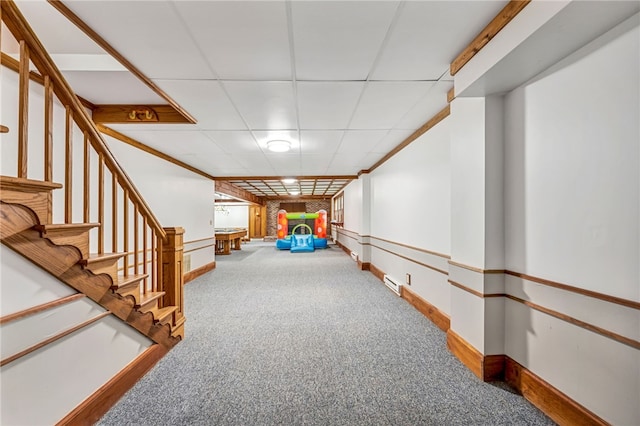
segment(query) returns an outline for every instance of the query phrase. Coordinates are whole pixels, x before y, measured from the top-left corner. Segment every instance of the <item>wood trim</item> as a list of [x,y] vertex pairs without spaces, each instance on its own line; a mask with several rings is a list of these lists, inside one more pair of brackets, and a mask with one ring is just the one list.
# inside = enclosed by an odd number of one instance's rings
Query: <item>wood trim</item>
[[454,266],[469,270],[475,272],[482,274],[502,274],[507,272],[505,270],[493,269],[484,269],[475,267],[457,262],[455,261],[449,260],[448,263]]
[[447,259],[450,259],[450,256],[448,255],[433,251],[416,247],[401,243],[373,236],[367,236],[363,235],[362,237],[367,237],[399,246],[420,252],[440,257]]
[[211,175],[172,157],[123,134],[101,124],[96,124],[96,128],[102,133],[113,138],[164,160],[186,169],[201,176],[214,181],[216,179]]
[[139,356],[86,399],[57,423],[57,425],[73,426],[78,425],[91,425],[98,421],[120,398],[162,358],[168,353],[168,350],[160,344],[154,344],[148,348]]
[[594,298],[608,302],[628,307],[634,309],[640,309],[640,302],[638,302],[588,290],[573,286],[525,274],[507,270],[506,269],[505,274],[520,278],[525,280],[552,287]]
[[358,265],[360,269],[361,270],[365,271],[369,271],[371,266],[371,263],[369,262],[364,262],[358,261]]
[[356,175],[310,175],[294,176],[289,175],[285,176],[220,176],[215,178],[216,181],[228,181],[251,180],[251,181],[258,180],[265,180],[269,181],[274,180],[280,181],[284,179],[297,179],[298,181],[303,180],[315,180],[319,179],[326,180],[353,180],[359,177]]
[[101,319],[106,316],[111,315],[111,311],[105,311],[75,326],[56,334],[44,340],[21,351],[0,361],[0,367],[8,364],[20,358],[46,346],[81,329]]
[[493,19],[474,39],[453,61],[450,66],[450,74],[453,76],[474,56],[510,22],[531,0],[511,0]]
[[341,232],[341,229],[338,229],[336,233],[339,235],[341,235],[344,237],[352,239],[360,243],[358,239],[358,238],[355,237],[344,232]]
[[482,380],[483,376],[482,369],[482,361],[483,355],[474,347],[452,330],[450,328],[447,332],[447,348],[470,370],[479,378]]
[[377,278],[381,281],[383,281],[385,273],[374,265],[375,264],[371,263],[369,265],[369,271]]
[[[92,117],[95,123],[143,124],[174,123],[191,123],[172,106],[160,104],[146,105],[112,104],[108,105],[96,105],[92,112]],[[140,111],[144,110],[148,111],[154,115],[154,120],[131,120],[130,113],[135,110]]]
[[447,101],[448,103],[452,102],[455,98],[455,89],[453,86],[447,93]]
[[212,237],[207,237],[195,240],[192,240],[183,242],[184,245],[191,244],[203,241],[210,240],[215,240],[215,236],[210,236]]
[[19,94],[18,111],[18,152],[17,177],[22,178],[27,178],[28,156],[28,133],[29,93],[29,81],[30,53],[29,49],[25,41],[21,39],[20,44],[19,79],[19,84],[18,89]]
[[0,126],[0,133],[9,133],[9,128],[7,126],[1,125]]
[[10,314],[0,317],[0,325],[6,324],[13,321],[47,310],[52,308],[66,304],[82,298],[87,297],[81,293],[77,293],[38,305],[29,308]]
[[369,172],[371,172],[380,166],[423,134],[425,133],[436,125],[450,114],[450,106],[448,105],[435,115],[422,126],[413,133],[368,169]]
[[303,200],[330,200],[333,196],[328,194],[326,195],[298,195],[296,196],[292,195],[270,196],[262,196],[261,198],[266,201],[292,200],[298,201]]
[[563,393],[509,357],[505,355],[505,381],[519,392],[526,399],[560,425],[608,425],[608,423],[598,416]]
[[[0,64],[13,71],[19,74],[20,68],[19,61],[15,59],[7,54],[1,51],[0,58]],[[35,71],[29,71],[29,79],[41,85],[44,85],[44,79],[42,75]]]
[[401,286],[401,297],[404,299],[432,322],[440,329],[445,332],[450,329],[450,317],[436,307],[425,300],[406,286]]
[[447,330],[447,346],[450,351],[468,368],[479,378],[485,382],[489,381],[502,380],[504,376],[504,372],[506,356],[502,354],[494,355],[484,355],[451,329]]
[[618,334],[567,315],[531,302],[508,294],[505,297],[514,301],[518,302],[538,311],[572,324],[621,343],[627,345],[636,349],[640,349],[640,341],[635,340]]
[[207,264],[188,272],[184,274],[183,280],[185,284],[206,273],[216,268],[216,262],[214,261]]
[[185,254],[196,251],[206,248],[210,247],[215,246],[215,241],[214,243],[199,247],[193,249],[185,250],[184,249],[183,254]]
[[[0,52],[0,64],[17,73],[19,73],[19,62],[4,52]],[[29,79],[41,85],[45,85],[45,79],[42,75],[37,72],[33,70],[29,72]],[[95,109],[96,107],[94,104],[80,96],[77,96],[83,106],[91,110]]]
[[456,287],[472,294],[480,298],[489,298],[504,297],[507,295],[504,293],[482,293],[477,291],[457,282],[450,280],[448,280],[449,283],[455,287]]
[[215,182],[215,191],[218,192],[256,204],[261,206],[265,205],[265,197],[260,197],[233,184],[227,181],[221,180],[214,178]]
[[445,271],[427,264],[416,260],[411,258],[378,246],[370,243],[365,244],[370,246],[386,252],[396,256],[414,263],[442,274],[448,275],[448,271]]
[[198,121],[184,109],[164,91],[130,62],[104,39],[91,28],[59,0],[47,0],[51,5],[95,42],[145,84],[153,91],[168,102],[187,122],[194,124]]

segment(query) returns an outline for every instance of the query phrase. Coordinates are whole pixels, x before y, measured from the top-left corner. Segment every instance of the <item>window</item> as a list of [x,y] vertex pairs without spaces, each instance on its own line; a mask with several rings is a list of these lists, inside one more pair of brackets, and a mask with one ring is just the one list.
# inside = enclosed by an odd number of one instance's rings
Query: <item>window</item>
[[332,217],[333,217],[332,223],[333,223],[339,226],[343,226],[344,220],[344,193],[340,193],[340,194],[333,198],[333,213]]

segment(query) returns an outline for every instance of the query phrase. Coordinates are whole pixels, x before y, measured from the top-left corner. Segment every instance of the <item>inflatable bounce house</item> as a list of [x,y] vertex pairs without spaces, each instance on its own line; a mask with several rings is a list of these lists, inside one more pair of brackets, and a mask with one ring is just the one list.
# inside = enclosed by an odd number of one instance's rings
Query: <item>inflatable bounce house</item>
[[[287,213],[286,210],[279,210],[277,218],[277,233],[276,248],[293,252],[312,252],[316,249],[327,247],[326,229],[327,227],[327,213],[324,209],[314,213]],[[289,235],[289,220],[301,222],[293,226]],[[310,220],[314,220],[314,229],[304,222]],[[299,230],[299,233],[295,233]]]

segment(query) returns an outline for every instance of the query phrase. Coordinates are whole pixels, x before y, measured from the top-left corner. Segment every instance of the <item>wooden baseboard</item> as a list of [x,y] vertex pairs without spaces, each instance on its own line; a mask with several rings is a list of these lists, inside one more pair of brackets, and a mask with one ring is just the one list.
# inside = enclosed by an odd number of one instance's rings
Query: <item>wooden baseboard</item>
[[206,273],[216,268],[216,262],[214,261],[207,264],[188,272],[184,274],[183,279],[185,284]]
[[369,271],[377,278],[381,281],[383,281],[385,273],[381,270],[377,268],[374,264],[370,263],[369,266]]
[[167,354],[168,350],[163,346],[159,344],[154,344],[117,374],[57,423],[57,425],[93,425],[98,420],[142,377],[163,357]]
[[506,355],[484,355],[474,347],[453,331],[450,328],[447,332],[447,346],[452,353],[479,378],[484,381],[488,381],[503,380],[504,374]]
[[450,327],[450,318],[444,313],[411,290],[407,286],[402,286],[402,291],[401,296],[409,303],[429,319],[439,328],[443,331],[448,331]]
[[360,270],[369,271],[371,266],[370,262],[361,262],[359,261],[358,263]]
[[505,355],[505,381],[520,393],[529,401],[560,425],[607,425],[609,424],[598,416],[563,393],[512,359]]

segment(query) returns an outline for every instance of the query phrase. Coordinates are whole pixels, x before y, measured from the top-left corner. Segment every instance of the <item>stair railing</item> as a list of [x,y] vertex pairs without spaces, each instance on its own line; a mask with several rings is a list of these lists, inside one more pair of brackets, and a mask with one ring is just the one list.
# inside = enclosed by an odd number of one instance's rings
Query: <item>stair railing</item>
[[[29,97],[31,80],[44,86],[44,117],[43,168],[33,175],[42,173],[44,181],[52,182],[54,175],[54,154],[64,150],[64,219],[64,223],[76,223],[82,210],[82,222],[88,223],[93,219],[99,224],[91,235],[91,245],[100,255],[107,251],[125,253],[119,264],[119,269],[124,277],[141,274],[148,275],[141,283],[141,293],[165,291],[162,306],[178,306],[173,319],[173,327],[184,323],[182,295],[182,271],[173,271],[174,267],[181,268],[181,263],[166,254],[175,244],[176,228],[169,228],[169,237],[129,177],[112,154],[89,114],[43,46],[13,0],[1,0],[0,18],[20,45],[20,56],[18,61],[3,53],[2,65],[19,73],[17,147],[17,178],[29,178],[28,167],[35,165],[28,159],[29,148]],[[64,146],[54,148],[54,110],[55,98],[63,105],[65,118]],[[81,166],[74,166],[74,138],[80,132],[82,136],[83,152]],[[81,198],[73,189],[80,181],[83,187]],[[48,223],[52,223],[52,213],[50,208]],[[163,261],[163,251],[169,259]],[[38,71],[31,70],[31,63]]]

